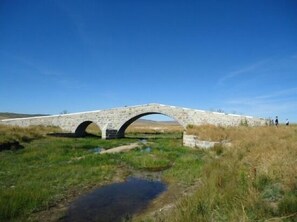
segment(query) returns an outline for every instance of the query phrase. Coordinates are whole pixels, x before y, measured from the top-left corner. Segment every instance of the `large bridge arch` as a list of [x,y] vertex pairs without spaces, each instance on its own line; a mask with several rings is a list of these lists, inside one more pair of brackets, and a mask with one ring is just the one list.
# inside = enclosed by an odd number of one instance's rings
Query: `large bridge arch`
[[125,136],[125,132],[128,127],[134,122],[138,119],[142,117],[154,114],[158,114],[166,116],[173,119],[174,120],[180,124],[184,129],[185,130],[187,126],[183,121],[174,115],[170,114],[166,113],[168,112],[157,111],[159,112],[153,111],[151,112],[146,112],[134,115],[135,116],[129,116],[128,118],[121,122],[119,126],[118,125],[117,136],[115,137],[120,138],[121,138]]

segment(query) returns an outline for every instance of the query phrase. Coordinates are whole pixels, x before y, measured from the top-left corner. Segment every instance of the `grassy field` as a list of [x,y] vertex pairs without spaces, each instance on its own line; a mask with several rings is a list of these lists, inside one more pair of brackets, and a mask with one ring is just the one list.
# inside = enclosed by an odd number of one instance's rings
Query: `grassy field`
[[[46,213],[60,205],[66,205],[72,199],[93,188],[109,183],[122,180],[135,171],[153,171],[170,168],[166,172],[166,176],[164,180],[172,184],[177,184],[171,190],[168,195],[172,192],[176,193],[180,178],[184,181],[180,183],[180,187],[191,185],[193,181],[198,180],[199,174],[192,175],[190,174],[186,176],[184,172],[188,170],[199,172],[201,167],[201,161],[197,161],[197,157],[193,158],[196,154],[200,157],[198,149],[194,151],[181,146],[181,139],[175,139],[157,138],[148,140],[149,145],[153,150],[149,153],[145,153],[138,149],[126,153],[98,155],[89,151],[96,147],[102,147],[106,149],[117,146],[127,144],[138,141],[138,138],[129,138],[113,140],[101,140],[97,137],[73,138],[50,136],[46,134],[58,129],[55,128],[51,129],[40,127],[21,128],[17,127],[0,126],[2,132],[6,132],[3,141],[12,140],[18,140],[26,148],[16,151],[0,151],[0,221],[54,221],[59,219],[65,212],[65,208],[60,214],[55,211],[51,214]],[[27,133],[31,135],[29,140],[23,140],[23,135]],[[186,160],[194,163],[190,168],[184,164]],[[173,171],[174,167],[178,167],[178,171]],[[34,136],[36,131],[40,133]],[[163,197],[165,201],[169,198]]]
[[[232,146],[227,148],[219,146],[209,150],[192,149],[183,147],[179,131],[173,126],[169,131],[152,131],[151,125],[146,127],[128,129],[127,138],[114,140],[101,140],[94,136],[82,138],[73,138],[49,136],[48,132],[60,131],[56,128],[33,127],[29,129],[14,127],[0,126],[2,141],[6,141],[12,138],[18,141],[26,148],[18,151],[0,151],[0,221],[55,221],[62,217],[68,204],[74,198],[95,187],[123,179],[134,172],[154,171],[164,169],[162,177],[168,186],[168,191],[155,200],[147,211],[133,218],[133,221],[297,221],[297,126],[263,127],[256,128],[242,127],[225,128],[209,126],[191,127],[187,129],[188,133],[195,134],[202,139],[219,141],[224,140],[231,142]],[[137,149],[124,153],[101,155],[95,154],[89,151],[95,147],[109,148],[138,141],[137,134],[150,137],[148,143],[152,150],[149,154]],[[29,134],[30,140],[22,138]]]
[[206,153],[204,161],[201,179],[203,185],[198,189],[194,195],[181,201],[175,211],[169,217],[169,221],[297,221],[297,125],[288,127],[284,126],[276,127],[261,127],[257,128],[239,127],[228,128],[209,126],[189,127],[188,133],[197,135],[200,139],[220,141],[225,140],[229,141],[233,144],[231,147],[225,148],[218,146]]

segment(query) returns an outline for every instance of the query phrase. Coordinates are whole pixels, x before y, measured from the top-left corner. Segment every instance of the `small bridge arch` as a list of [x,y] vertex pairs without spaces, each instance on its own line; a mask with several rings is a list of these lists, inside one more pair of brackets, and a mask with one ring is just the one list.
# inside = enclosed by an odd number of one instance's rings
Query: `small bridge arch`
[[78,124],[75,128],[75,135],[80,137],[85,136],[87,135],[87,131],[86,130],[89,125],[93,123],[94,124],[99,128],[99,131],[101,131],[100,125],[94,121],[89,120],[85,120],[85,121],[78,123]]

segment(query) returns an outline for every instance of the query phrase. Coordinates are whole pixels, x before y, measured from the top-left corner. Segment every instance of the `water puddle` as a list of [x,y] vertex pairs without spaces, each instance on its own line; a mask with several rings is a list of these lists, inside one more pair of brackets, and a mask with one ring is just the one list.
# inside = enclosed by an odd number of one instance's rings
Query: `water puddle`
[[106,149],[99,147],[95,147],[97,148],[93,148],[89,150],[89,152],[97,154],[105,150]]
[[99,188],[90,193],[83,196],[72,204],[70,206],[64,221],[70,222],[93,221],[98,221],[105,222],[114,221],[112,222],[127,220],[134,214],[146,208],[150,201],[155,198],[161,193],[166,190],[166,185],[160,181],[150,180],[133,177],[129,177],[125,182],[120,183],[116,183]]
[[146,139],[142,139],[138,141],[141,142],[143,144],[147,144],[147,140]]
[[153,150],[152,149],[151,147],[146,147],[142,149],[141,148],[140,152],[149,153]]

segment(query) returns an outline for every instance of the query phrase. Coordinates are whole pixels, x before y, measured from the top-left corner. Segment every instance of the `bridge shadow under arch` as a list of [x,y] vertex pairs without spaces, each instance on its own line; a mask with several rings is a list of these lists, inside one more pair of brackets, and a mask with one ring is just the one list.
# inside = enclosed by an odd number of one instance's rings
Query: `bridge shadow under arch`
[[[183,125],[175,118],[169,115],[159,112],[146,112],[148,113],[143,113],[135,116],[129,119],[125,122],[122,125],[119,129],[117,133],[117,138],[121,138],[125,137],[126,131],[130,125],[131,126],[136,120],[140,119],[145,116],[154,115],[160,115],[168,117],[173,121],[174,121],[180,126],[180,130],[179,130],[181,134],[180,135],[182,138],[182,133],[184,129]],[[159,134],[163,133],[161,131],[157,133],[161,133]],[[141,136],[140,138],[142,138]]]
[[78,125],[75,131],[75,135],[78,137],[84,137],[89,136],[100,137],[101,139],[101,130],[98,124],[97,124],[92,121],[88,121],[90,120],[82,122]]

